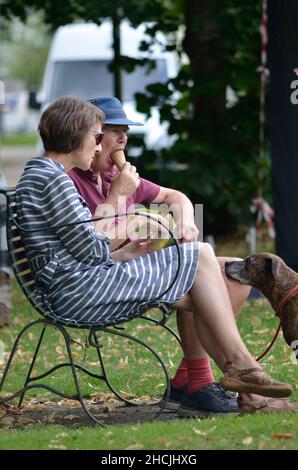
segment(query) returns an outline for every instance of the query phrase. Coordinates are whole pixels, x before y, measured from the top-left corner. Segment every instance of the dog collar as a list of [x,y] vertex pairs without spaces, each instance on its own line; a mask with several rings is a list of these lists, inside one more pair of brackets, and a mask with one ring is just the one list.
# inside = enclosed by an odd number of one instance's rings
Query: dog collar
[[295,295],[298,291],[298,284],[292,288],[287,294],[286,293],[282,299],[281,299],[276,308],[276,315],[279,316],[280,316],[285,305],[289,300],[291,297]]

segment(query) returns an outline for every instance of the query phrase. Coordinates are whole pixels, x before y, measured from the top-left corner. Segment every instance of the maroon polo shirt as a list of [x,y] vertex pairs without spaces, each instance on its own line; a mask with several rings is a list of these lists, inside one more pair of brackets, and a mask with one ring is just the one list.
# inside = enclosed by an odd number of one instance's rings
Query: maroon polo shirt
[[[87,203],[92,214],[94,214],[97,206],[104,203],[109,194],[112,178],[118,175],[118,170],[114,165],[114,169],[110,172],[101,173],[102,183],[102,193],[100,190],[97,183],[97,178],[90,169],[86,171],[75,168],[71,169],[68,174],[72,179],[79,193]],[[143,178],[140,178],[140,184],[136,190],[126,201],[126,207],[120,208],[124,211],[128,209],[133,210],[134,204],[150,204],[158,194],[160,190],[160,186]]]

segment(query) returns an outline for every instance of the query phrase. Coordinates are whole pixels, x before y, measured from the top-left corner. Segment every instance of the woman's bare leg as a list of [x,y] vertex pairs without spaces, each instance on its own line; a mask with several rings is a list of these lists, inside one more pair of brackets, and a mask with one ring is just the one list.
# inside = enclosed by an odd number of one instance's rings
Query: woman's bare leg
[[188,295],[176,303],[177,308],[193,309],[195,329],[203,347],[208,354],[215,359],[218,365],[222,370],[228,361],[232,362],[236,367],[243,368],[255,367],[259,365],[252,357],[248,351],[241,338],[237,329],[228,292],[222,276],[221,270],[211,247],[207,244],[201,243],[200,261],[196,277],[193,285]]
[[[177,326],[183,349],[185,358],[192,359],[205,358],[209,357],[201,344],[196,332],[193,317],[193,312],[190,310],[183,310],[181,309],[177,311]],[[249,294],[251,287],[238,284],[235,282],[229,280],[226,276],[224,270],[224,265],[226,261],[238,260],[240,258],[224,257],[216,257],[219,264],[224,281],[226,285],[232,306],[234,315],[237,316],[241,309]]]

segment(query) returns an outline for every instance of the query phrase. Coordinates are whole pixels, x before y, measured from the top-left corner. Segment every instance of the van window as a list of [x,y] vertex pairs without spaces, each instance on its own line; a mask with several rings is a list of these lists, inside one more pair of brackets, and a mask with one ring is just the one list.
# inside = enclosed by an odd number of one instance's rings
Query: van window
[[[67,95],[74,96],[82,99],[86,99],[96,96],[110,96],[114,94],[113,89],[113,78],[112,74],[108,69],[109,61],[62,61],[54,63],[53,82],[51,89],[51,95],[49,99],[50,103],[59,97]],[[123,101],[133,101],[135,92],[144,92],[147,85],[151,83],[164,83],[167,79],[166,62],[163,58],[156,61],[156,67],[148,73],[146,67],[136,67],[133,73],[123,72]]]

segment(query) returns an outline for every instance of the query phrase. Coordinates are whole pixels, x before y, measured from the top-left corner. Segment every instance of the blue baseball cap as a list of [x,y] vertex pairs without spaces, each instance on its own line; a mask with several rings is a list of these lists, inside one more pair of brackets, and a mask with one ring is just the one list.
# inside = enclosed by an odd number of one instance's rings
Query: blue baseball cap
[[143,126],[144,124],[137,122],[132,121],[127,118],[126,114],[123,109],[121,102],[117,98],[112,96],[106,97],[96,97],[87,101],[93,104],[105,113],[105,117],[104,124],[109,125],[118,125],[139,126]]

